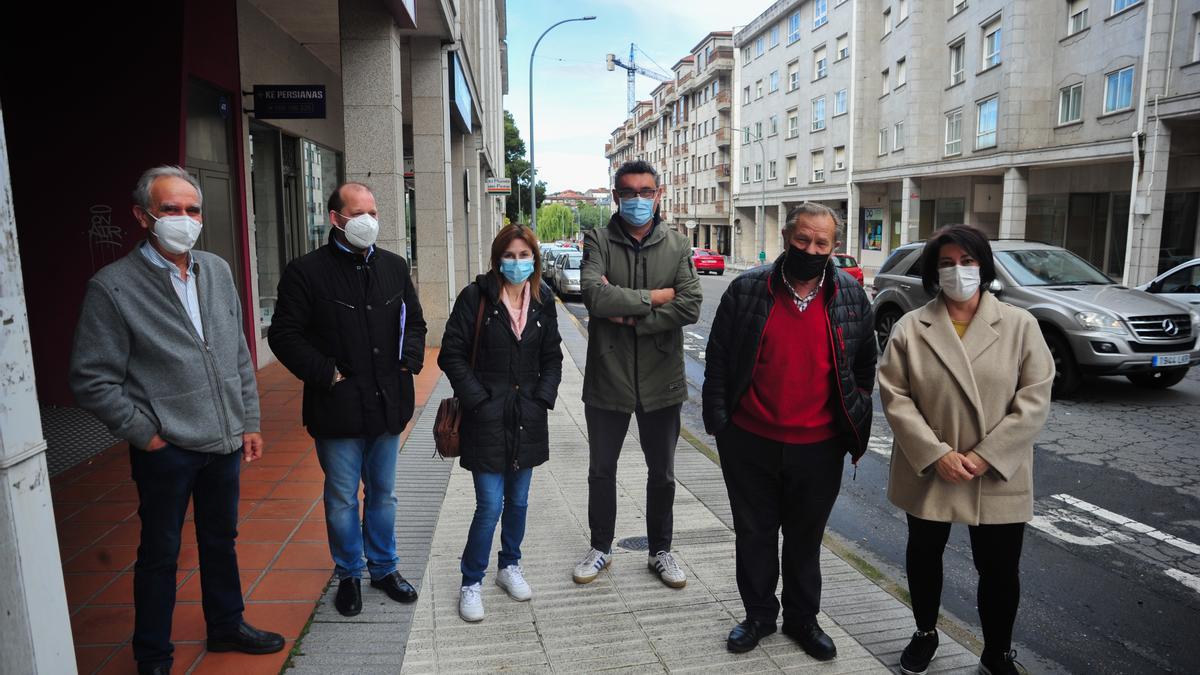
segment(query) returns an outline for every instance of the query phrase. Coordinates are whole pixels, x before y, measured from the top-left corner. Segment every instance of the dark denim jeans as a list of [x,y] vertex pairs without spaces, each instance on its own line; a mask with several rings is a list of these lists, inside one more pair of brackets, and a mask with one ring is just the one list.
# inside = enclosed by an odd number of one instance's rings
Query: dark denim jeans
[[202,604],[209,636],[217,636],[235,629],[241,622],[244,608],[235,548],[237,529],[241,451],[225,455],[193,452],[169,444],[158,451],[130,450],[132,474],[138,490],[141,533],[134,573],[135,626],[132,644],[135,659],[141,664],[172,663],[173,646],[170,640],[176,595],[176,571],[181,542],[181,531],[189,501],[193,502],[202,590]]
[[[319,462],[325,474],[324,499],[329,544],[337,578],[358,577],[366,567],[372,579],[381,579],[396,570],[398,560],[395,537],[396,498],[394,494],[396,466],[399,449],[399,435],[384,434],[373,438],[315,438]],[[360,480],[364,489],[364,512],[361,522],[358,499]],[[365,551],[366,565],[362,562]]]
[[485,575],[497,519],[501,520],[501,547],[498,557],[498,569],[519,563],[521,556],[520,545],[524,536],[528,503],[528,495],[532,474],[532,467],[503,473],[472,472],[476,495],[476,507],[461,561],[462,585],[466,586],[481,582]]

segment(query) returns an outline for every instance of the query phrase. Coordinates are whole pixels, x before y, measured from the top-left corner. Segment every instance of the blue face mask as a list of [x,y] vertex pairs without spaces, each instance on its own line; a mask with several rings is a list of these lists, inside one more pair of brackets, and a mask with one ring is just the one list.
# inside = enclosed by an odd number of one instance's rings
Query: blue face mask
[[623,219],[630,224],[639,227],[646,224],[653,217],[654,207],[654,199],[650,198],[633,197],[633,198],[619,200],[620,205],[619,210]]
[[534,261],[531,259],[501,259],[500,270],[504,277],[512,284],[520,284],[527,280],[532,274],[534,270]]

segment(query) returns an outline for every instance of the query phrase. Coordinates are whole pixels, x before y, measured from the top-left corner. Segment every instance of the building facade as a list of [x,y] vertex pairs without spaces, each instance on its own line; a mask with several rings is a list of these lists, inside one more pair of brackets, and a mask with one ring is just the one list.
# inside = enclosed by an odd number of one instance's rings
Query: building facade
[[[965,221],[999,238],[1028,238],[1067,247],[1124,284],[1137,284],[1200,252],[1197,231],[1200,184],[1193,130],[1200,119],[1200,52],[1195,4],[1142,0],[1079,0],[1057,3],[948,0],[801,0],[778,2],[735,35],[742,141],[736,148],[739,179],[734,200],[735,218],[766,225],[755,229],[766,246],[739,246],[734,257],[747,260],[765,247],[768,258],[780,250],[779,219],[789,206],[807,200],[823,202],[847,215],[846,248],[869,270],[878,268],[895,247],[924,238],[938,226]],[[772,134],[775,118],[785,132]]]

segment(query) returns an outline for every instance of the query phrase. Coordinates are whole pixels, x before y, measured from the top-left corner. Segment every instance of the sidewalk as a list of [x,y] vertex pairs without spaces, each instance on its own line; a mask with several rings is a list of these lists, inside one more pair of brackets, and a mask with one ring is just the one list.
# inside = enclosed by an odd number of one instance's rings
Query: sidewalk
[[[838,645],[839,658],[827,664],[810,659],[791,639],[776,633],[749,654],[732,655],[725,648],[725,637],[743,613],[735,582],[734,541],[727,498],[719,467],[682,439],[677,450],[674,548],[689,577],[686,589],[668,589],[646,567],[644,509],[646,469],[632,423],[619,468],[617,540],[612,566],[590,585],[574,584],[570,570],[587,549],[587,444],[582,401],[582,335],[564,311],[559,313],[565,359],[558,404],[550,416],[551,460],[534,471],[522,564],[535,593],[530,603],[513,602],[494,583],[494,568],[484,582],[485,621],[468,625],[458,617],[459,559],[475,503],[470,472],[430,457],[434,406],[428,406],[401,454],[400,478],[422,476],[434,486],[446,480],[426,563],[422,548],[400,550],[402,571],[418,586],[422,597],[413,608],[364,598],[363,615],[347,620],[332,611],[332,585],[319,605],[311,629],[298,646],[294,673],[411,673],[488,671],[583,672],[606,670],[646,672],[706,671],[715,672],[779,671],[844,673],[893,671],[913,629],[910,609],[832,553],[823,550],[824,611],[818,620]],[[978,658],[944,634],[934,671],[973,673]],[[411,517],[402,505],[397,530],[418,540],[430,525],[427,508]],[[433,401],[450,391],[443,379],[433,394]],[[419,564],[420,574],[406,572]]]

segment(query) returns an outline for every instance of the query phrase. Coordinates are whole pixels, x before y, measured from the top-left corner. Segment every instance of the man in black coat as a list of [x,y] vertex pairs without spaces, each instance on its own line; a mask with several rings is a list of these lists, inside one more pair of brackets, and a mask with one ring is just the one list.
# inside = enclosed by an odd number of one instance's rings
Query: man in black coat
[[[394,483],[400,435],[415,409],[413,377],[423,366],[426,326],[406,259],[375,246],[378,233],[378,212],[371,188],[359,183],[346,183],[334,190],[327,205],[331,230],[328,244],[288,264],[281,279],[268,337],[273,352],[290,371],[304,382],[303,421],[315,441],[318,457],[325,475],[324,498],[329,544],[339,584],[334,606],[346,617],[361,612],[360,574],[367,568],[373,585],[398,602],[415,602],[416,590],[397,572]],[[364,518],[360,524],[358,497],[361,482],[364,489]]]

